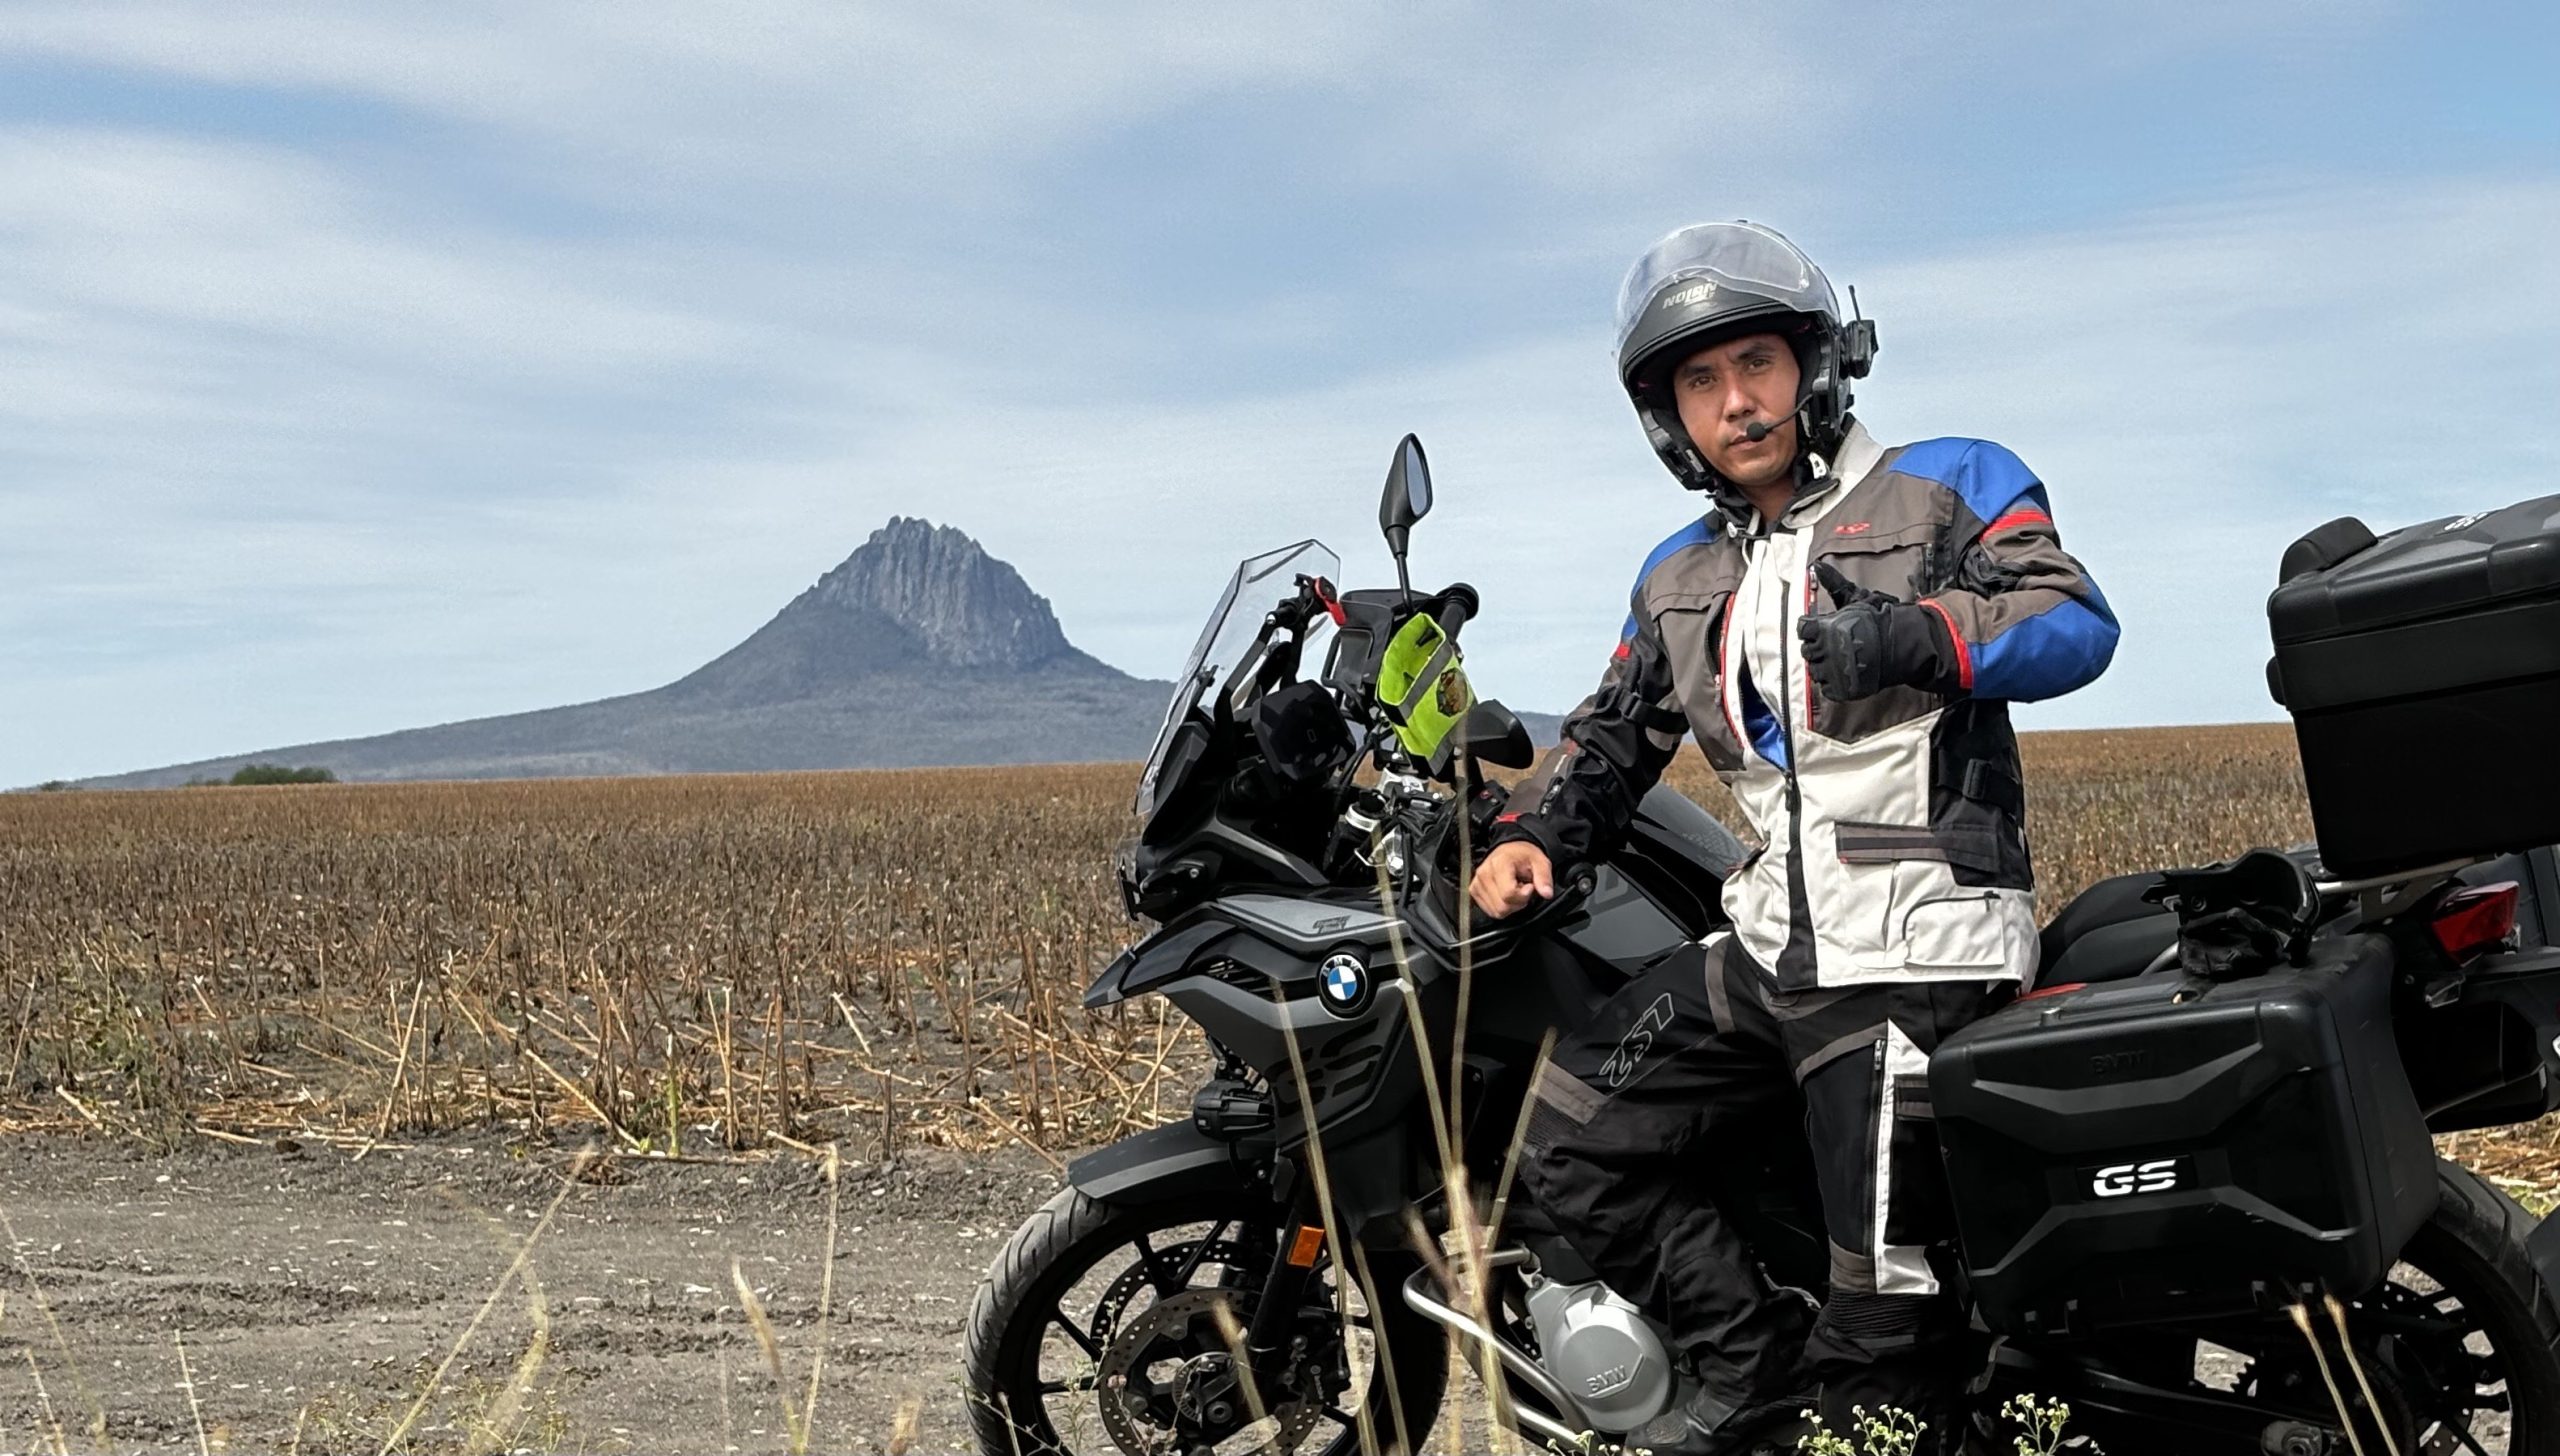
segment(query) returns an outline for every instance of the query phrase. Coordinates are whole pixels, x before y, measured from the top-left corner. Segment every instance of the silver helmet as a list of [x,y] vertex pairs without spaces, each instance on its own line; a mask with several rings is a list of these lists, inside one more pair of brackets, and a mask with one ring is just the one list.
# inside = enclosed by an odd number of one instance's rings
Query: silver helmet
[[1616,331],[1619,374],[1654,449],[1674,475],[1691,489],[1712,490],[1722,483],[1682,426],[1669,386],[1672,368],[1699,350],[1748,333],[1774,332],[1789,340],[1802,376],[1795,407],[1802,450],[1827,457],[1837,448],[1849,419],[1850,380],[1866,376],[1876,348],[1873,324],[1861,318],[1844,322],[1832,286],[1812,260],[1775,230],[1747,221],[1693,224],[1665,236],[1636,261],[1620,290]]

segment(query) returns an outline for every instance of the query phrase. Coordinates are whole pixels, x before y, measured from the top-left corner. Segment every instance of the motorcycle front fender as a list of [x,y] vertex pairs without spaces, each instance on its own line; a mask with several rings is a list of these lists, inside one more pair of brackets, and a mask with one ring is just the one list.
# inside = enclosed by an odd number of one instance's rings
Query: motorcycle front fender
[[1187,1121],[1166,1125],[1129,1137],[1074,1160],[1068,1167],[1068,1180],[1088,1196],[1105,1203],[1146,1203],[1224,1189],[1248,1189],[1260,1181],[1260,1169],[1238,1157],[1235,1145],[1214,1139]]

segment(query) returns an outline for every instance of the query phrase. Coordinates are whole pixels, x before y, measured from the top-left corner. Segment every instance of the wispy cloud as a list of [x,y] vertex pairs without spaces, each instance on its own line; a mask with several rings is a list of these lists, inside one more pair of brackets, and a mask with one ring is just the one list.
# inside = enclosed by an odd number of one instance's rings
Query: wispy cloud
[[894,511],[949,519],[1021,565],[1084,645],[1137,672],[1165,671],[1234,557],[1312,531],[1382,571],[1364,522],[1392,440],[1420,428],[1448,485],[1416,548],[1425,574],[1471,577],[1495,604],[1475,647],[1484,678],[1514,702],[1559,707],[1584,691],[1635,560],[1691,506],[1647,456],[1609,382],[1602,330],[1616,270],[1653,233],[1696,215],[1769,215],[1818,250],[1882,318],[1886,352],[1864,410],[1884,433],[2004,437],[2052,479],[2065,524],[2135,627],[2115,674],[2049,720],[2154,720],[2259,714],[2254,615],[2275,553],[2295,531],[2341,509],[2401,520],[2541,488],[2554,428],[2507,403],[2551,398],[2560,286],[2544,253],[2560,180],[2526,148],[2396,169],[2304,136],[2304,117],[2425,134],[2409,92],[2348,93],[2414,23],[2396,7],[1993,8],[1971,19],[1817,6],[1719,9],[1713,24],[1529,8],[1328,6],[1221,15],[1167,6],[210,8],[25,3],[0,14],[0,83],[0,138],[0,501],[0,700],[43,705],[0,728],[0,783],[595,697],[668,679],[741,636]]

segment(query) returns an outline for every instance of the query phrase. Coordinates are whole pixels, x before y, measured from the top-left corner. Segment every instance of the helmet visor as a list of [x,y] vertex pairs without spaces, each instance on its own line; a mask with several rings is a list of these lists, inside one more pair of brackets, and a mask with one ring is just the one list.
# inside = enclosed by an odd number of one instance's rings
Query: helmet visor
[[1622,285],[1616,316],[1616,341],[1622,354],[1653,300],[1669,285],[1692,280],[1757,296],[1798,312],[1838,319],[1837,301],[1825,276],[1801,251],[1775,231],[1751,222],[1693,224],[1667,235],[1635,262]]

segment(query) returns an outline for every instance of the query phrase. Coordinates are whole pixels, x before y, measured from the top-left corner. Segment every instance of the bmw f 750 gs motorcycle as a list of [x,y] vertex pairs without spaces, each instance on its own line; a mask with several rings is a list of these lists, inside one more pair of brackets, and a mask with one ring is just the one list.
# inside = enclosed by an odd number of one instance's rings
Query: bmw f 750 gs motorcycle
[[[964,1355],[982,1453],[1418,1450],[1442,1403],[1447,1338],[1506,1387],[1493,1407],[1533,1438],[1627,1441],[1680,1400],[1686,1376],[1656,1329],[1554,1238],[1497,1209],[1541,1047],[1643,967],[1718,928],[1720,884],[1744,849],[1712,816],[1665,787],[1648,794],[1622,849],[1552,899],[1499,923],[1464,918],[1464,882],[1503,796],[1478,765],[1525,766],[1531,745],[1512,714],[1470,700],[1454,665],[1472,589],[1336,591],[1334,555],[1312,540],[1244,561],[1209,619],[1175,692],[1137,793],[1144,828],[1117,865],[1130,911],[1158,925],[1099,975],[1087,1006],[1163,994],[1204,1029],[1218,1065],[1185,1119],[1074,1162],[1068,1187],[1020,1226],[975,1294]],[[2321,880],[2307,851],[2099,884],[2046,931],[2040,989],[1947,1043],[1930,1079],[1963,1238],[1944,1263],[1985,1335],[1975,1411],[2025,1392],[2071,1404],[2071,1431],[2128,1453],[2560,1453],[2560,1237],[2479,1176],[2435,1157],[2428,1133],[2530,1120],[2560,1104],[2560,962],[2542,917],[2560,911],[2550,850],[2363,881]],[[1777,1281],[1820,1298],[1828,1262],[1801,1130],[1780,1124],[1698,1166]],[[1424,455],[1408,436],[1389,475],[1381,519],[1404,580],[1404,535],[1430,504]],[[1470,1217],[1500,1221],[1472,1299],[1452,1287],[1439,1236]]]

